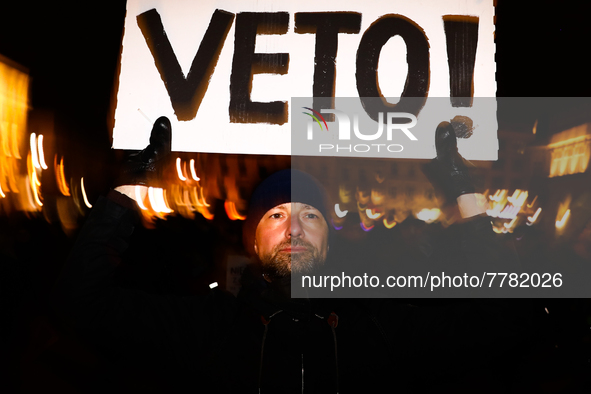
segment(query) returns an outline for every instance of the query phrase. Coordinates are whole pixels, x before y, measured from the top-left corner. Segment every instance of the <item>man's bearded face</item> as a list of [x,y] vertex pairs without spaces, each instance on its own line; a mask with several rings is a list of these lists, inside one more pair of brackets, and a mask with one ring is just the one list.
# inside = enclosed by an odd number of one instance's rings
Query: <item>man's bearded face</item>
[[[314,246],[307,242],[296,238],[291,241],[286,241],[276,246],[271,253],[261,256],[261,260],[265,269],[265,271],[276,277],[284,277],[290,275],[293,269],[293,274],[309,274],[313,272],[315,268],[323,263],[323,258],[318,250]],[[301,248],[302,251],[295,253],[293,252],[294,248]],[[284,251],[291,248],[291,253]]]
[[273,208],[266,213],[260,221],[256,231],[255,250],[263,265],[264,271],[275,277],[284,277],[292,274],[308,274],[324,265],[328,249],[328,226],[321,212],[315,208],[305,204],[297,203],[286,203]]

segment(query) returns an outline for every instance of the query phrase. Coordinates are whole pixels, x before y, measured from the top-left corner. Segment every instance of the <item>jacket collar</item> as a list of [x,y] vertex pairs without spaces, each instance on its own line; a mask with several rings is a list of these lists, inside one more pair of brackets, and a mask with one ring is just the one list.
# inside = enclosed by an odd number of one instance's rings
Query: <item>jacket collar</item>
[[246,268],[241,279],[242,288],[238,296],[239,300],[246,303],[268,320],[280,311],[286,313],[295,321],[305,321],[313,317],[324,319],[328,318],[332,311],[330,307],[335,300],[316,299],[304,298],[291,298],[291,277],[279,278],[269,282],[264,279],[260,270],[257,266],[253,265]]

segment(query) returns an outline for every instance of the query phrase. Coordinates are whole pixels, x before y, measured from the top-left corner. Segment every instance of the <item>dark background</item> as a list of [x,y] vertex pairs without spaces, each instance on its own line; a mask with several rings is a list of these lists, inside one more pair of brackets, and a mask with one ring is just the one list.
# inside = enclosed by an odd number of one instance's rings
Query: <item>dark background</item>
[[[97,184],[90,186],[95,194],[106,191],[114,168],[110,164],[119,157],[111,150],[110,129],[112,118],[112,107],[125,12],[125,1],[93,2],[27,3],[0,5],[0,54],[28,68],[31,78],[30,104],[32,109],[45,109],[53,111],[56,131],[60,135],[61,151],[78,150],[85,159],[75,164],[82,167],[92,167],[91,173],[104,173]],[[591,97],[591,76],[588,59],[591,46],[591,25],[588,21],[591,4],[575,0],[549,1],[528,1],[498,0],[496,6],[497,97]],[[25,224],[2,220],[2,234],[17,232],[18,244],[36,246],[2,258],[1,284],[3,296],[2,313],[5,317],[1,353],[8,356],[8,379],[1,384],[10,392],[27,387],[26,392],[44,392],[43,388],[29,381],[23,386],[23,381],[36,379],[40,382],[59,380],[59,374],[50,374],[36,364],[46,356],[44,352],[57,335],[46,319],[43,302],[57,276],[60,265],[48,263],[63,261],[71,244],[71,239],[46,225]],[[583,300],[548,300],[546,304],[554,313],[545,338],[551,346],[559,343],[570,351],[549,357],[544,372],[551,382],[544,389],[548,392],[567,392],[576,387],[581,387],[580,372],[589,370],[589,322],[583,325],[588,304]],[[92,363],[91,356],[83,354],[75,356]],[[77,377],[83,380],[85,371],[81,370]]]

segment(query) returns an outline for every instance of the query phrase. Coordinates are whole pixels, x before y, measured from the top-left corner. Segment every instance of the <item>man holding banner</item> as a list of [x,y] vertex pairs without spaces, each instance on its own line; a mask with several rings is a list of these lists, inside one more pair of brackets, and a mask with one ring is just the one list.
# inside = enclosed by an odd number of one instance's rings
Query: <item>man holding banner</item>
[[[504,378],[522,341],[522,328],[511,309],[498,302],[461,304],[435,308],[420,308],[395,300],[350,300],[292,297],[292,277],[325,272],[330,238],[324,191],[315,179],[299,171],[287,170],[272,175],[259,186],[252,196],[244,229],[245,247],[257,256],[261,263],[245,274],[242,291],[236,299],[217,289],[203,297],[158,296],[117,286],[113,278],[128,246],[128,240],[138,220],[135,185],[153,185],[170,155],[171,125],[165,117],[155,122],[148,147],[125,162],[116,188],[96,204],[75,245],[60,286],[61,303],[64,311],[75,321],[78,332],[90,341],[118,354],[127,349],[141,349],[142,356],[131,357],[137,369],[149,372],[143,376],[152,392],[176,392],[193,391],[235,393],[299,393],[303,392],[346,393],[464,388],[475,392],[486,385],[499,390],[507,389]],[[482,248],[480,257],[493,264],[500,260],[500,251],[492,236],[490,225],[476,201],[468,170],[456,147],[453,126],[442,122],[436,133],[438,154],[432,165],[447,195],[457,199],[471,229],[463,243],[477,242]],[[137,390],[139,382],[128,383]]]
[[[96,203],[75,245],[61,284],[62,306],[85,338],[113,356],[126,351],[143,377],[130,382],[130,389],[157,392],[290,393],[339,393],[482,390],[482,386],[506,392],[505,382],[522,342],[524,311],[495,300],[420,309],[400,300],[314,298],[316,290],[302,288],[299,278],[347,269],[343,261],[335,261],[324,191],[317,181],[305,173],[289,170],[271,175],[253,194],[243,231],[244,245],[259,261],[243,275],[241,292],[236,299],[216,288],[204,297],[158,296],[117,286],[113,278],[124,257],[138,219],[136,202],[159,177],[171,151],[322,156],[322,145],[359,140],[344,156],[427,159],[437,155],[428,168],[431,179],[451,203],[457,203],[467,223],[449,256],[443,251],[434,255],[445,260],[459,256],[471,263],[482,263],[495,273],[508,254],[496,241],[483,207],[478,203],[466,163],[458,152],[454,127],[440,120],[469,115],[480,131],[461,143],[467,159],[494,160],[497,154],[494,60],[494,7],[492,2],[472,1],[445,2],[371,1],[259,1],[249,5],[243,2],[128,0],[113,138],[115,149],[145,149],[125,162],[116,188]],[[163,114],[154,124],[150,137],[136,126],[141,114],[150,119]],[[356,150],[370,145],[382,149],[377,157]],[[327,114],[327,120],[313,124],[309,114]],[[477,105],[473,98],[494,98],[485,105]],[[395,119],[410,118],[412,125]],[[121,378],[112,385],[123,387]],[[311,112],[301,115],[300,106]]]

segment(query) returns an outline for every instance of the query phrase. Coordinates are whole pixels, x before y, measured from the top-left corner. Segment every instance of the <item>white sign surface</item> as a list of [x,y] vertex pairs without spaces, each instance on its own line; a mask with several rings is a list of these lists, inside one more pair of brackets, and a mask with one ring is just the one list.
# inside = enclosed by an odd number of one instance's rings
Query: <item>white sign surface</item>
[[[119,149],[142,149],[147,145],[152,122],[160,116],[166,116],[172,121],[173,133],[172,147],[174,151],[290,155],[292,117],[302,113],[302,108],[290,108],[291,97],[362,97],[374,92],[383,97],[496,97],[493,8],[492,0],[431,0],[301,1],[173,0],[128,0],[112,147]],[[466,158],[489,160],[497,158],[496,121],[491,124],[489,115],[485,123],[473,118],[476,138],[462,141],[460,151]],[[433,157],[433,134],[418,139],[425,148],[411,158]],[[470,114],[469,100],[450,102],[451,115]]]

